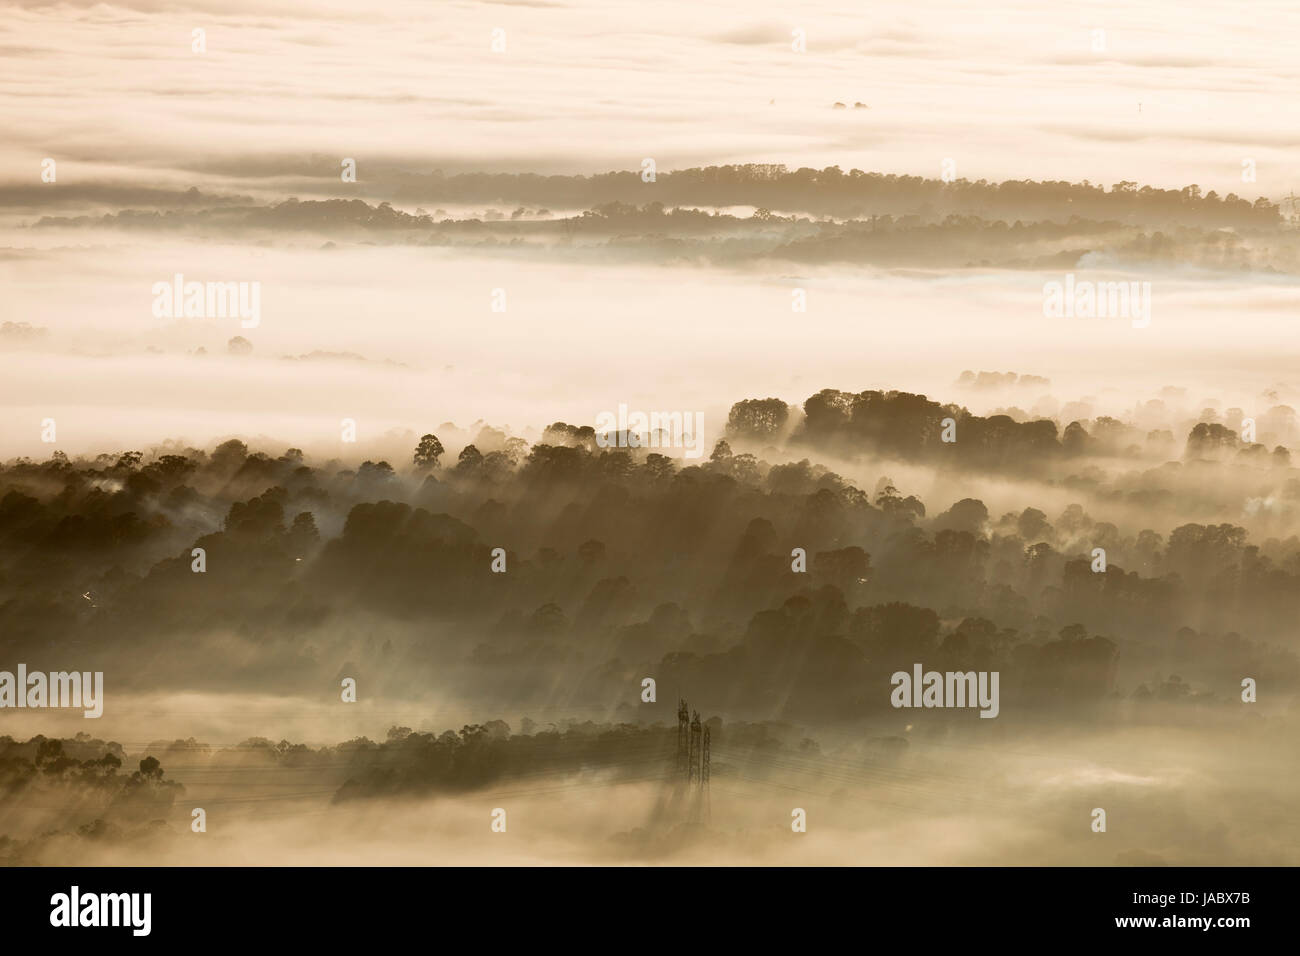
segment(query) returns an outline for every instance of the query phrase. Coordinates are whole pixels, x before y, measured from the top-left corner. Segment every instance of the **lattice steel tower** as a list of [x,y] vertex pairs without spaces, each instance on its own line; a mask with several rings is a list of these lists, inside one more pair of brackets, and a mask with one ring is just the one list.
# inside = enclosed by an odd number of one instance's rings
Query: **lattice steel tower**
[[689,712],[687,704],[683,699],[679,698],[679,704],[677,713],[678,719],[677,752],[677,773],[682,776],[688,776],[689,758]]
[[690,743],[689,754],[688,783],[700,783],[701,738],[702,728],[698,711],[694,711],[690,727]]

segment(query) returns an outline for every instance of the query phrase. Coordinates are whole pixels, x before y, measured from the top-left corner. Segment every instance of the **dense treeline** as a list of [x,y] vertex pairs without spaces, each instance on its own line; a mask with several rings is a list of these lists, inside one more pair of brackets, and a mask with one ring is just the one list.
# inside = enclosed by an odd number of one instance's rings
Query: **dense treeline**
[[[1072,469],[1083,452],[1048,423],[982,418],[914,394],[825,391],[793,410],[777,399],[741,401],[710,458],[692,465],[648,449],[601,449],[591,428],[555,423],[534,446],[486,427],[452,459],[436,435],[425,436],[406,463],[309,464],[295,448],[275,457],[231,440],[210,451],[173,447],[80,460],[14,461],[0,471],[0,619],[9,656],[33,666],[75,653],[80,669],[102,660],[115,690],[174,685],[198,671],[211,686],[263,687],[274,673],[278,693],[324,693],[339,674],[362,675],[374,693],[409,693],[441,680],[498,704],[525,707],[561,694],[573,706],[617,707],[647,675],[658,675],[714,702],[717,712],[800,718],[851,718],[883,710],[888,675],[903,662],[933,661],[950,669],[1001,668],[1005,699],[1049,708],[1102,697],[1172,673],[1222,695],[1247,671],[1289,687],[1298,677],[1288,634],[1300,606],[1300,540],[1250,542],[1246,530],[1226,522],[1121,529],[1072,504],[1054,518],[1032,506],[997,517],[976,497],[937,507],[881,478],[871,493],[823,466],[778,453],[777,443],[818,458],[859,453],[929,461],[953,453],[963,466],[1035,474],[1054,461]],[[956,418],[958,442],[936,440],[942,417]],[[1294,482],[1289,467],[1271,464],[1261,474]],[[1226,469],[1231,462],[1187,461],[1183,468]],[[1105,548],[1109,566],[1094,571],[1093,548]],[[496,548],[505,551],[506,573],[492,572]],[[205,572],[194,573],[194,548],[204,549]],[[807,571],[796,570],[795,548],[806,553]]]
[[452,219],[443,211],[406,213],[383,201],[373,206],[362,200],[290,200],[265,206],[219,206],[208,209],[126,210],[95,215],[44,217],[35,225],[40,228],[109,228],[245,238],[302,233],[323,239],[471,248],[480,252],[513,255],[583,255],[601,261],[674,263],[693,262],[732,267],[761,262],[953,268],[985,267],[1061,271],[1078,270],[1088,253],[1103,254],[1112,269],[1194,267],[1215,271],[1264,271],[1293,273],[1300,270],[1300,246],[1293,231],[1246,232],[1201,225],[1167,225],[1073,217],[1064,222],[993,219],[974,214],[889,214],[824,222],[798,215],[778,216],[762,208],[746,216],[650,203],[604,203],[575,215],[553,219],[548,211],[517,208],[508,218],[495,210]]
[[[1179,451],[1169,430],[1144,431],[1105,415],[1089,422],[1071,421],[1062,429],[1051,418],[1035,418],[1025,413],[978,416],[955,404],[944,404],[907,392],[871,390],[855,393],[826,388],[804,401],[802,418],[792,438],[819,451],[844,456],[875,454],[933,464],[947,463],[969,469],[992,469],[1030,474],[1057,461],[1100,456],[1163,461],[1167,454]],[[1188,463],[1232,462],[1264,468],[1290,469],[1291,453],[1285,445],[1242,440],[1237,431],[1222,423],[1199,421],[1190,427],[1180,457]],[[766,421],[750,422],[751,415],[769,414],[751,402],[737,405],[728,424],[732,435],[764,440],[778,433]],[[1267,441],[1292,440],[1295,433],[1295,412],[1288,406],[1277,406],[1262,418],[1261,437]],[[1239,428],[1243,415],[1237,408],[1235,423]],[[946,419],[952,422],[946,441],[944,437]]]
[[642,203],[650,199],[667,204],[714,206],[752,205],[764,208],[854,218],[875,215],[938,214],[972,214],[1000,218],[1065,221],[1074,217],[1155,222],[1165,220],[1210,226],[1269,226],[1279,223],[1279,209],[1266,199],[1247,200],[1233,194],[1223,197],[1194,185],[1178,190],[1164,190],[1123,181],[1109,188],[1088,183],[1013,181],[998,183],[960,179],[950,183],[924,177],[876,173],[833,166],[820,170],[772,164],[742,164],[659,172],[654,183],[644,183],[638,170],[583,176],[489,173],[394,175],[396,199],[423,202],[537,202],[554,207],[587,208],[609,202]]
[[[1057,271],[1080,268],[1089,252],[1101,256],[1115,269],[1194,267],[1217,271],[1300,272],[1300,238],[1270,200],[1204,193],[1196,185],[1168,191],[1121,181],[1108,188],[1088,183],[954,181],[830,168],[819,170],[753,164],[663,172],[650,184],[636,172],[613,172],[586,177],[480,173],[379,176],[368,180],[364,199],[312,198],[262,202],[246,197],[187,192],[84,190],[61,197],[67,205],[80,196],[89,213],[41,216],[38,228],[104,228],[240,238],[309,235],[331,240],[467,247],[487,253],[594,257],[598,260],[737,266],[761,262],[954,268],[987,267]],[[126,204],[104,212],[104,204],[116,199]]]
[[166,810],[183,790],[180,784],[165,779],[165,773],[158,759],[145,755],[135,771],[121,772],[126,757],[120,744],[100,740],[83,733],[69,739],[51,738],[39,735],[23,742],[6,735],[0,737],[0,809],[16,806],[40,808],[43,803],[70,804],[69,808],[86,814],[110,810],[129,818],[142,818]]

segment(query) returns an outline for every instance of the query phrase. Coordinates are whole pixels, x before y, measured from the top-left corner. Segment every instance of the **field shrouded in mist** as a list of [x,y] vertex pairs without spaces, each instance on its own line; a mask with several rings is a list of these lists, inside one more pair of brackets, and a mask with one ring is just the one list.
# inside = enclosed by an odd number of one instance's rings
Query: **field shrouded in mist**
[[[19,3],[0,30],[8,71],[0,86],[0,616],[0,862],[12,865],[1295,865],[1300,611],[1300,252],[1291,106],[1300,69],[1283,39],[1300,24],[1288,4],[1198,3],[1195,10],[1009,3],[993,13],[927,0],[886,16],[824,2],[772,13],[731,4],[402,3],[362,12],[338,3]],[[102,717],[19,684],[21,673],[103,675]],[[992,707],[953,696],[953,676],[999,677]],[[919,687],[924,672],[950,677],[931,700]]]

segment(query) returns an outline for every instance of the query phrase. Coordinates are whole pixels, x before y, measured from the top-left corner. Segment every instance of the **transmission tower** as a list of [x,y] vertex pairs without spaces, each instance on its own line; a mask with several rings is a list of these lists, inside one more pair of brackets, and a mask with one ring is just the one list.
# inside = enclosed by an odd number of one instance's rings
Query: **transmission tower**
[[690,727],[690,740],[688,773],[687,778],[689,783],[700,784],[701,733],[702,729],[698,711],[694,711]]
[[707,823],[711,818],[710,782],[711,770],[711,754],[710,729],[706,726],[703,731],[701,765],[701,780],[703,815]]
[[689,713],[687,703],[679,697],[679,704],[677,713],[678,719],[677,750],[677,773],[681,776],[688,776],[689,760]]

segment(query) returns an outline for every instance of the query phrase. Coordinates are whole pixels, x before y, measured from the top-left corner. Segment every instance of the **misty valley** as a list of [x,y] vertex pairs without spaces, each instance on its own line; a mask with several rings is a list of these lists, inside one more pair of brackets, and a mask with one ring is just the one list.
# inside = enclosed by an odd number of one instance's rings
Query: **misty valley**
[[[92,733],[79,712],[38,706],[0,711],[0,802],[7,862],[322,860],[315,827],[341,828],[390,861],[693,860],[722,844],[758,861],[880,853],[915,862],[952,857],[938,829],[906,837],[919,815],[974,824],[969,862],[1292,860],[1287,784],[1295,770],[1293,695],[1300,669],[1291,636],[1300,598],[1299,481],[1282,447],[1297,440],[1293,414],[1261,415],[1254,444],[1169,399],[1158,414],[1187,438],[1177,460],[1157,434],[1105,416],[1067,422],[985,414],[911,393],[821,390],[795,406],[774,398],[736,401],[706,459],[652,442],[613,442],[608,431],[556,421],[529,441],[487,424],[470,433],[449,423],[384,459],[316,461],[294,447],[278,455],[232,439],[206,450],[177,444],[94,457],[19,458],[0,468],[5,648],[27,674],[76,666],[103,674]],[[1101,847],[1087,810],[1142,823]],[[799,851],[785,840],[793,794],[815,849]],[[962,475],[979,475],[994,500],[1021,499],[1020,509],[991,510]],[[1274,502],[1235,525],[1243,495]],[[431,834],[424,843],[401,837],[395,821]]]

